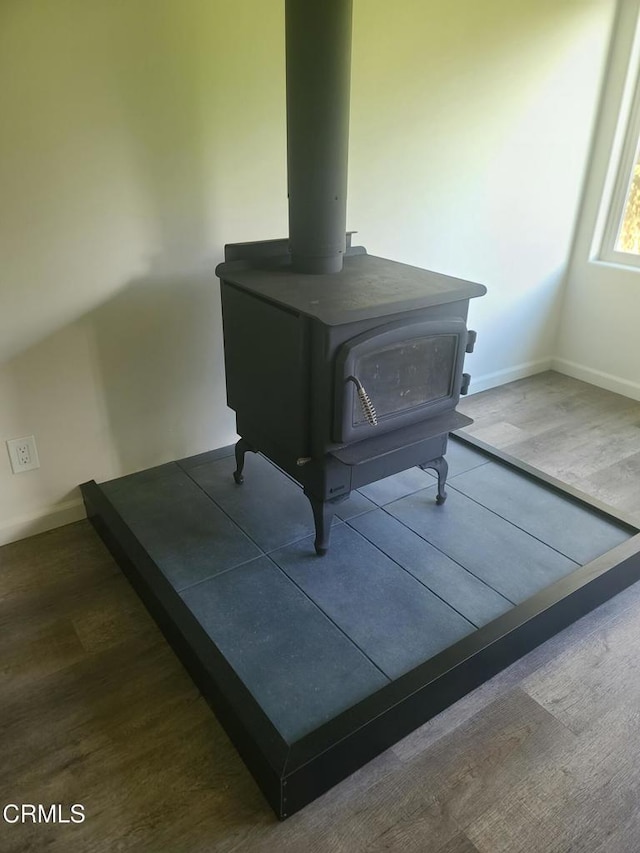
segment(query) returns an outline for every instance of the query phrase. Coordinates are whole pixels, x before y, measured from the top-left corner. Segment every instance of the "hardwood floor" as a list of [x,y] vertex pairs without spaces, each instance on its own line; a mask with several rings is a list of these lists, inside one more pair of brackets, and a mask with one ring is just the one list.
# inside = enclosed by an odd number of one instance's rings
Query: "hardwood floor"
[[[466,853],[565,853],[630,853],[640,848],[640,596],[637,584],[577,623],[447,710],[286,822],[278,824],[226,736],[87,521],[0,548],[0,808],[9,803],[83,803],[87,820],[81,824],[10,825],[0,820],[0,851],[147,851],[155,853],[286,851]],[[640,404],[557,374],[547,373],[468,398],[461,408],[477,420],[470,432],[595,496],[640,517]]]
[[554,372],[548,372],[467,398],[458,409],[476,420],[467,432],[506,452],[613,506],[640,517],[640,403]]

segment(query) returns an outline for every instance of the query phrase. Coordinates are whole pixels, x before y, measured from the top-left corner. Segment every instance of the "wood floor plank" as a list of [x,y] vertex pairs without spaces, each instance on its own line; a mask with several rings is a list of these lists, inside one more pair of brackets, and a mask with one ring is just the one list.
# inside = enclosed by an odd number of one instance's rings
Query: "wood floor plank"
[[592,635],[604,631],[607,625],[616,622],[626,610],[633,614],[640,608],[640,585],[636,584],[576,622],[513,664],[419,728],[391,748],[403,762],[425,752],[437,742],[465,723],[489,705],[515,688],[523,686],[528,678],[544,667],[553,670],[554,662],[582,647]]
[[640,790],[638,736],[640,732],[640,716],[636,708],[629,705],[621,712],[619,708],[576,738],[569,748],[561,747],[553,754],[545,753],[533,768],[501,798],[464,828],[481,853],[564,853],[568,851],[592,851],[606,844],[611,834],[626,824],[632,824]]
[[[638,453],[640,446],[640,403],[610,392],[552,372],[548,372],[467,398],[460,405],[460,410],[476,420],[467,431],[558,478],[575,485]],[[615,478],[606,479],[615,495]]]
[[581,732],[623,700],[631,699],[640,705],[640,623],[635,608],[626,610],[584,639],[579,647],[572,647],[524,679],[521,687],[540,704],[546,708],[574,732]]
[[500,697],[409,762],[407,787],[424,783],[441,804],[446,804],[446,813],[462,829],[479,816],[494,802],[501,799],[534,769],[544,756],[556,754],[560,750],[570,751],[576,737],[553,716],[516,687]]
[[602,501],[624,510],[640,518],[640,451],[621,460],[615,461],[585,478],[583,482],[578,483],[578,487],[589,493],[593,493]]
[[[366,849],[366,853],[383,853],[383,851],[403,851],[403,853],[478,853],[477,849],[464,833],[457,833],[442,846],[439,842],[438,837],[433,835],[432,826],[428,813],[422,809],[418,809],[404,820],[389,829]],[[435,806],[431,806],[432,812]]]

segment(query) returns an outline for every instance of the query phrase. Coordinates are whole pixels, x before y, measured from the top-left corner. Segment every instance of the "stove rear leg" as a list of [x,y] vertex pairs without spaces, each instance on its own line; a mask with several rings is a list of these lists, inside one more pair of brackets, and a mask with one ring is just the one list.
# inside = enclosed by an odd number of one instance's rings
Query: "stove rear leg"
[[441,505],[446,501],[447,495],[445,488],[448,472],[448,464],[444,456],[430,461],[419,466],[422,470],[431,469],[436,470],[438,481],[438,487],[436,499],[436,504]]
[[242,438],[235,444],[235,451],[236,469],[233,473],[233,478],[237,484],[242,484],[244,480],[243,473],[246,452],[256,452],[254,448],[243,438]]

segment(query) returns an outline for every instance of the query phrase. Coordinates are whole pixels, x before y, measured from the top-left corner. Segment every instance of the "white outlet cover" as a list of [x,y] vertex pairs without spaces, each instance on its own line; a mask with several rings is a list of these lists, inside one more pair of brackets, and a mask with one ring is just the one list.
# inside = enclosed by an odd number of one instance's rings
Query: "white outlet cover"
[[6,441],[13,473],[21,473],[39,468],[40,464],[34,435],[19,438]]

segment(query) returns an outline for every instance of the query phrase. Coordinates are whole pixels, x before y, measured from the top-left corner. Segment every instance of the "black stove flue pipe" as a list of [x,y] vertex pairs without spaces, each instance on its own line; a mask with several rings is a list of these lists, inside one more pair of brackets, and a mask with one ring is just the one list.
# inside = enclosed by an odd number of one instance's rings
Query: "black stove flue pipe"
[[346,239],[346,205],[352,17],[352,0],[286,0],[286,49],[289,233],[293,268],[299,272],[317,274],[339,272],[342,268]]

